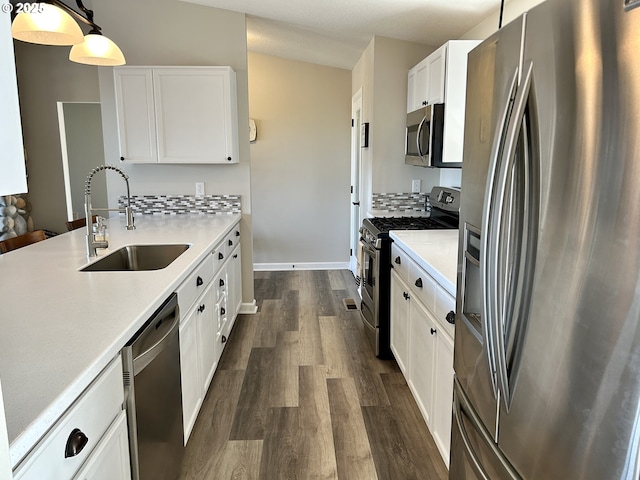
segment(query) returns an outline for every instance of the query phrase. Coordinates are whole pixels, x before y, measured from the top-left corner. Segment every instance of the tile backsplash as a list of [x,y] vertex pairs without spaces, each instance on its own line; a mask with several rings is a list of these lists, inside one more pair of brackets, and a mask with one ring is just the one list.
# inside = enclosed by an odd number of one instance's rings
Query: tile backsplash
[[[131,204],[134,214],[151,215],[207,214],[226,214],[241,213],[241,204],[240,195],[205,195],[201,196],[187,195],[145,195],[143,196],[131,196]],[[120,208],[125,208],[127,201],[127,196],[120,196],[118,199],[118,204]]]
[[372,210],[407,212],[416,211],[425,211],[428,200],[428,193],[373,193]]

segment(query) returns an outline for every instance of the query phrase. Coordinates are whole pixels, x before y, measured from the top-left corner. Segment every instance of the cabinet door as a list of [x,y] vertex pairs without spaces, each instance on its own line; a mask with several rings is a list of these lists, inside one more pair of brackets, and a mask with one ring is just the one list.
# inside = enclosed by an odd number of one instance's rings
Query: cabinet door
[[240,247],[238,246],[231,256],[230,262],[230,266],[228,270],[229,292],[228,306],[229,310],[228,315],[228,320],[230,324],[230,329],[233,327],[242,303],[242,280],[241,257]]
[[409,113],[416,109],[414,108],[415,100],[416,76],[416,67],[411,68],[408,73],[407,92],[407,113]]
[[213,289],[211,283],[196,303],[195,312],[197,323],[198,345],[200,372],[200,383],[202,390],[202,397],[205,396],[210,384],[217,366],[217,361],[215,349],[215,341],[217,326],[214,308]]
[[126,419],[126,412],[122,411],[120,415],[116,419],[80,471],[74,478],[76,480],[127,480],[131,479],[131,472],[129,450],[128,433]]
[[429,66],[428,59],[427,57],[416,66],[416,75],[414,95],[414,103],[412,111],[418,109],[423,106],[427,105],[429,99],[428,98],[430,75],[428,70]]
[[445,93],[446,57],[447,47],[447,43],[427,57],[428,86],[427,95],[427,100],[429,104],[440,103],[444,103]]
[[182,389],[184,436],[184,443],[186,444],[196,419],[200,407],[202,403],[202,386],[200,381],[198,347],[198,337],[196,317],[197,310],[194,308],[190,312],[181,322],[179,334],[180,341],[181,381]]
[[10,15],[0,15],[0,78],[2,78],[2,88],[0,88],[0,133],[0,147],[2,151],[0,158],[0,196],[27,192],[27,186],[24,157],[23,142],[14,57],[13,42],[11,35],[11,24]]
[[400,278],[396,272],[392,270],[391,283],[391,306],[390,335],[391,349],[398,365],[407,378],[407,368],[409,360],[408,355],[409,329],[409,308],[410,304],[409,289]]
[[121,159],[126,162],[135,163],[157,163],[157,145],[154,97],[152,75],[152,70],[148,68],[115,68],[114,73],[117,119],[120,151]]
[[158,163],[237,163],[237,124],[237,108],[233,109],[235,98],[235,78],[230,68],[210,69],[182,68],[178,69],[154,69],[153,74],[158,142]]
[[434,368],[436,348],[436,326],[430,314],[418,301],[412,299],[410,303],[410,319],[409,354],[410,358],[408,368],[408,383],[427,424],[431,429],[433,405],[433,389],[435,372]]
[[440,330],[436,335],[437,337],[435,370],[434,406],[433,410],[432,431],[433,437],[447,466],[449,465],[449,455],[451,431],[453,387],[454,379],[453,357],[454,353],[454,344],[451,338]]

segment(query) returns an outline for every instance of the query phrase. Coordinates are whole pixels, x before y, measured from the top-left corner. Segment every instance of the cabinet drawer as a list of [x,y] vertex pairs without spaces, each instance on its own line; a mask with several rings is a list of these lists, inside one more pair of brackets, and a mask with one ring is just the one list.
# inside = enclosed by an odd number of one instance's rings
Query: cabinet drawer
[[394,244],[392,244],[391,260],[391,264],[395,271],[400,277],[403,281],[408,282],[409,280],[409,266],[411,261],[407,254],[400,248]]
[[449,334],[453,338],[455,329],[453,324],[447,322],[446,317],[449,312],[455,312],[456,303],[454,298],[446,291],[438,285],[437,287],[436,294],[435,310],[434,312],[436,319],[440,322],[442,326]]
[[231,253],[236,247],[240,242],[240,232],[239,225],[236,225],[232,230],[225,238],[224,243],[225,253],[225,257],[228,258],[231,254]]
[[180,286],[177,290],[179,304],[181,311],[185,314],[198,297],[206,288],[213,276],[214,270],[212,255],[208,255]]
[[433,315],[434,312],[436,289],[437,284],[434,279],[414,262],[410,262],[409,269],[409,286],[414,294]]
[[[15,473],[14,478],[18,480],[62,480],[72,478],[100,441],[103,435],[121,410],[124,400],[123,374],[121,357],[117,357],[86,390],[56,424],[50,432],[42,439]],[[80,437],[80,433],[73,433],[77,428],[88,440],[83,448],[77,447],[78,453],[65,459],[68,441],[72,435]]]

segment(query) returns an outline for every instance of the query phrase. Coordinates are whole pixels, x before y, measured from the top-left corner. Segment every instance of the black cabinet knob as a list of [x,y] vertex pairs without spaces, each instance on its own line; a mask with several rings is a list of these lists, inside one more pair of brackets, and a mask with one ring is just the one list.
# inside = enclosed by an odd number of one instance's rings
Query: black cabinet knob
[[437,332],[437,330],[433,328],[431,328],[430,331],[432,335],[436,334]]
[[202,313],[205,310],[206,306],[207,305],[203,304],[199,306],[198,311],[198,312]]
[[425,106],[429,103],[427,101],[423,101],[422,104],[424,106]]
[[229,156],[228,158],[227,156],[227,160],[230,161],[232,160],[232,157]]
[[224,258],[224,255],[221,253],[219,253],[219,258],[220,260]]
[[398,255],[398,257],[396,257],[394,261],[397,265],[401,265],[401,259]]
[[238,257],[238,254],[234,254],[233,257],[235,259],[239,258]]
[[221,339],[223,344],[226,343],[227,339],[227,337],[223,335],[222,334],[222,339]]
[[408,300],[410,297],[408,293],[407,292],[403,292],[403,298],[404,296],[405,300]]
[[235,231],[235,236],[238,237],[240,236],[240,232],[239,231]]
[[228,244],[229,246],[233,246],[233,242],[232,240],[228,240]]
[[224,315],[226,314],[226,310],[223,306],[221,309],[221,314]]
[[124,161],[125,159],[125,157],[121,156],[120,159],[120,161]]
[[67,440],[65,448],[65,458],[73,457],[79,454],[84,448],[88,442],[88,437],[79,429],[75,427],[70,434]]
[[455,324],[455,312],[453,311],[449,311],[445,317],[447,322],[451,324]]
[[219,284],[221,287],[225,285],[225,283],[223,279],[220,279],[219,282]]
[[415,282],[415,286],[419,288],[423,288],[423,283],[421,278],[418,278]]
[[203,285],[203,279],[199,276],[198,276],[196,281],[196,285],[199,286]]

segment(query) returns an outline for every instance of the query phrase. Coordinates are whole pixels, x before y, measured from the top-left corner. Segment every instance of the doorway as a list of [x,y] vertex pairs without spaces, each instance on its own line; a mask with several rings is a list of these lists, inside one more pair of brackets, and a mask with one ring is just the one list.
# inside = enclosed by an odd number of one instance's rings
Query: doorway
[[361,223],[361,197],[360,192],[362,164],[361,153],[361,138],[360,134],[362,119],[362,87],[352,98],[352,121],[351,144],[351,176],[350,237],[350,269],[356,278],[360,275],[357,268],[357,255],[360,235],[359,230]]
[[[84,203],[84,185],[86,177],[94,167],[104,164],[104,151],[102,130],[101,107],[100,103],[68,102],[57,103],[66,200],[67,220],[74,220],[85,216]],[[105,176],[101,175],[92,182],[92,198],[96,205],[107,205],[107,189]]]

